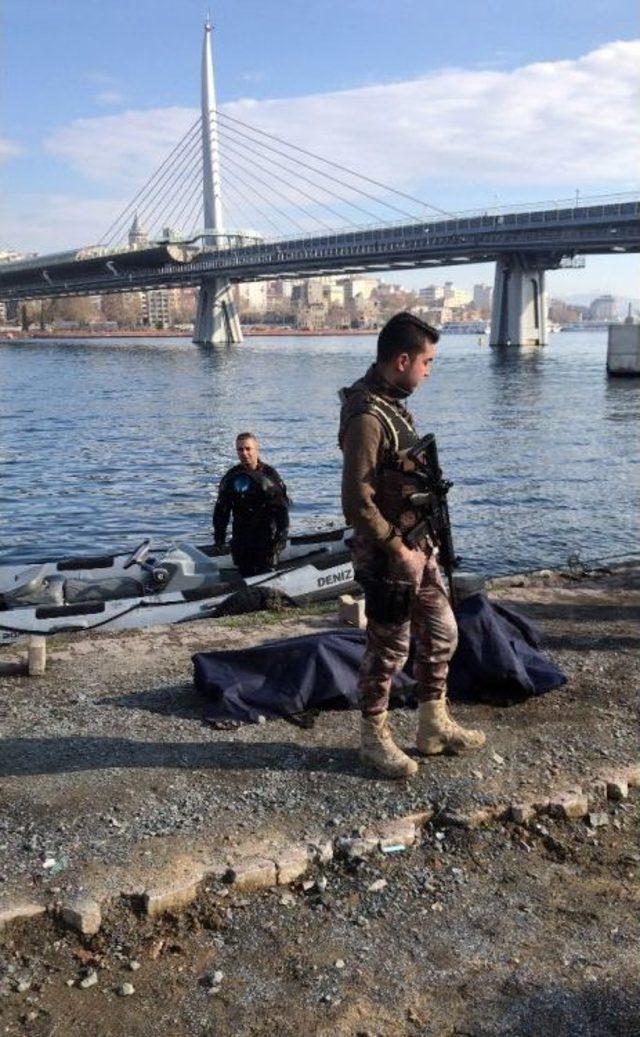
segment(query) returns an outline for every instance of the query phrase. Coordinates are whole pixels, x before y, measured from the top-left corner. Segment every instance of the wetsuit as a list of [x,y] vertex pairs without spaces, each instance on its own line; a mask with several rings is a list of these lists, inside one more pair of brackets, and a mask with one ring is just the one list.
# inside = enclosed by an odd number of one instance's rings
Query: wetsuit
[[231,468],[222,479],[213,515],[214,539],[216,545],[224,544],[229,518],[233,515],[231,547],[233,561],[242,576],[258,575],[273,568],[287,537],[289,522],[288,508],[289,502],[285,485],[275,469],[259,461],[256,470],[249,470],[239,464]]

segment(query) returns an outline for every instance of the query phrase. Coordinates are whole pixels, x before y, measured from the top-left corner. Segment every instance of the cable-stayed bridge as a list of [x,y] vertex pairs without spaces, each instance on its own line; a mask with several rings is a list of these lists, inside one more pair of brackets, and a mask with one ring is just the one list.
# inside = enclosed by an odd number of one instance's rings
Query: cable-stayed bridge
[[194,340],[205,345],[240,341],[241,333],[230,290],[233,282],[485,262],[496,262],[491,344],[545,343],[545,270],[567,265],[581,265],[584,254],[640,252],[640,198],[635,194],[474,213],[450,213],[252,126],[216,107],[211,48],[211,26],[206,24],[203,47],[201,113],[161,165],[111,225],[96,246],[0,265],[0,299],[11,300],[122,292],[152,288],[196,285],[200,288]]

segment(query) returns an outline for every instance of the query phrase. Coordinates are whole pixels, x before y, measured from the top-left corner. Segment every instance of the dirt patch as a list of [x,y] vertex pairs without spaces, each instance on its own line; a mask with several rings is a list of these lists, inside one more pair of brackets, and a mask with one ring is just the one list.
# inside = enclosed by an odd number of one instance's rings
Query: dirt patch
[[[82,886],[111,889],[103,930],[95,938],[69,935],[49,916],[4,931],[0,1009],[6,1033],[135,1035],[152,1034],[545,1034],[628,1034],[640,1032],[638,963],[638,794],[603,809],[608,821],[602,828],[551,819],[469,832],[429,825],[418,847],[404,853],[322,868],[323,885],[240,897],[214,883],[183,916],[153,922],[138,917],[136,896],[157,870],[182,856],[231,846],[255,833],[295,837],[320,831],[331,835],[434,804],[439,812],[478,808],[584,783],[604,769],[640,759],[637,713],[640,571],[628,566],[578,579],[553,575],[498,583],[491,595],[512,603],[541,623],[551,653],[570,678],[567,688],[504,710],[484,704],[458,706],[457,715],[487,730],[487,747],[471,758],[430,760],[408,786],[379,781],[361,771],[355,753],[357,718],[349,713],[323,713],[311,731],[281,721],[221,732],[201,725],[201,702],[192,690],[190,655],[200,649],[246,645],[333,626],[331,615],[287,618],[265,629],[246,619],[111,636],[74,636],[59,643],[44,678],[0,677],[0,891],[50,903]],[[416,719],[403,709],[393,719],[402,742],[410,745]],[[94,969],[95,986],[78,985]],[[130,981],[134,994],[116,992]]]

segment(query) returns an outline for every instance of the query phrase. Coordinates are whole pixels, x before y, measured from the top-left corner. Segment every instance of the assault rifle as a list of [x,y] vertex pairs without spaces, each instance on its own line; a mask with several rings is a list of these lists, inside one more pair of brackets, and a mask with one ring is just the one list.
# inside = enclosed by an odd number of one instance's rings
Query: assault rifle
[[439,464],[436,440],[434,434],[427,434],[412,447],[401,455],[403,460],[424,486],[424,491],[412,493],[407,500],[418,511],[419,519],[418,524],[403,537],[408,546],[413,547],[426,535],[439,547],[439,560],[446,574],[450,592],[451,604],[455,604],[453,577],[453,571],[459,563],[453,543],[447,499],[447,495],[454,483],[445,479]]

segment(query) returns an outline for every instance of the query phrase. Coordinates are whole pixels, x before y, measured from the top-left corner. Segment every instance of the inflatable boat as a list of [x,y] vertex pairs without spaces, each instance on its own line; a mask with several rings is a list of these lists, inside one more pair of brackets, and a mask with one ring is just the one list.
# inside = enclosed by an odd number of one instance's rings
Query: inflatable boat
[[155,547],[146,539],[132,551],[91,557],[71,558],[24,567],[0,566],[0,644],[26,634],[47,634],[94,629],[124,629],[187,621],[249,611],[279,599],[298,605],[336,596],[355,588],[353,567],[346,543],[349,531],[344,528],[290,537],[274,570],[243,579],[233,565],[228,547],[195,546],[183,541],[165,548]]

